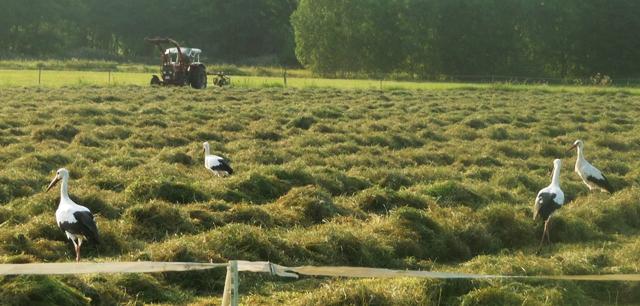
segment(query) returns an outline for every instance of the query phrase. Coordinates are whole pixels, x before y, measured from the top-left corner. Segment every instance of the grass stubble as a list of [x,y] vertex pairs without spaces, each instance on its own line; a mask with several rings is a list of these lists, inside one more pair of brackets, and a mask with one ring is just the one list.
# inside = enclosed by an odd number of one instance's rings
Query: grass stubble
[[[491,87],[425,91],[418,90],[237,88],[197,91],[184,88],[66,86],[2,88],[0,95],[0,262],[13,263],[70,261],[73,251],[53,219],[59,194],[42,192],[54,170],[67,166],[72,176],[69,190],[73,199],[94,211],[104,243],[84,247],[86,261],[142,260],[223,262],[230,259],[266,260],[285,265],[342,265],[517,275],[565,274],[636,273],[640,270],[640,158],[639,104],[637,97],[626,91],[579,92]],[[345,305],[409,305],[446,304],[487,305],[632,304],[640,302],[637,283],[496,280],[490,281],[404,279],[341,279],[304,277],[296,282],[262,275],[242,274],[241,301],[246,304]],[[12,304],[32,303],[77,305],[219,303],[225,271],[213,271],[157,274],[5,277],[0,280],[0,300]],[[537,191],[548,184],[552,159],[563,158],[562,183],[568,202],[554,217],[551,239],[555,243],[537,256],[535,252],[543,226],[531,220],[531,205]],[[619,191],[612,195],[589,192],[573,172],[574,157],[564,151],[577,138],[585,140],[587,158],[605,173]],[[202,141],[209,141],[213,151],[230,159],[237,174],[227,178],[212,177],[202,166]]]

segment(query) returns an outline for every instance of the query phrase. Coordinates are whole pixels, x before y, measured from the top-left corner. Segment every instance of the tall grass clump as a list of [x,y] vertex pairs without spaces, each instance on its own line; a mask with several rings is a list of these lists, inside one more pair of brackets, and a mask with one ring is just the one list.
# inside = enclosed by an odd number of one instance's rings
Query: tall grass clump
[[125,211],[123,216],[129,226],[128,234],[143,239],[147,239],[160,240],[170,235],[193,232],[194,227],[188,216],[177,207],[163,202],[153,201],[148,203],[135,205]]
[[58,279],[50,276],[20,276],[16,277],[6,277],[0,281],[0,299],[7,305],[90,305],[90,300],[86,298],[78,290],[67,285]]
[[444,205],[463,205],[473,207],[477,207],[483,204],[485,200],[480,194],[460,183],[453,181],[437,182],[429,186],[425,189],[425,193],[435,199],[437,203]]
[[275,203],[275,207],[293,223],[307,226],[324,222],[336,215],[340,214],[341,209],[334,204],[330,194],[315,186],[310,185],[302,187],[296,187],[292,189],[285,195],[279,198]]
[[292,187],[286,182],[274,176],[268,176],[257,173],[252,173],[247,176],[237,178],[234,182],[230,183],[230,187],[223,196],[224,199],[228,201],[237,202],[246,201],[261,204],[274,200],[283,195]]
[[382,189],[373,187],[360,192],[354,197],[354,202],[356,207],[370,213],[387,213],[396,208],[405,206],[417,208],[425,208],[428,203],[427,199],[406,191],[400,191],[400,192],[389,189]]
[[63,141],[69,142],[80,132],[75,126],[68,124],[64,124],[66,125],[35,129],[32,134],[32,139],[39,141],[43,141],[49,139],[55,139]]
[[358,227],[333,222],[320,226],[313,227],[303,230],[298,230],[288,234],[288,239],[294,243],[294,245],[302,247],[304,251],[298,254],[298,256],[304,256],[305,260],[317,265],[337,265],[360,266],[369,266],[382,267],[393,266],[396,262],[392,248],[385,244],[381,244],[376,234],[368,230]]
[[408,207],[404,207],[393,211],[388,221],[379,228],[374,230],[382,234],[386,239],[388,244],[392,246],[397,256],[401,258],[412,257],[419,259],[428,259],[442,261],[447,261],[469,257],[469,249],[459,240],[428,215],[426,211]]
[[158,199],[173,203],[184,203],[199,202],[207,200],[208,196],[196,187],[191,184],[178,182],[171,179],[162,177],[158,178],[148,178],[141,178],[133,182],[126,187],[125,193],[129,196],[139,201],[145,201],[153,199]]

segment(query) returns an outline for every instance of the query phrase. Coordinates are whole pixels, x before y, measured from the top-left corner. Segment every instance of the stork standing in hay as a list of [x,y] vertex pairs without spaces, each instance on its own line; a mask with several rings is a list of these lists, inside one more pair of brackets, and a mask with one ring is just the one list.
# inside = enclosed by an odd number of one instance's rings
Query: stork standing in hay
[[218,176],[230,175],[233,174],[233,170],[230,166],[227,160],[219,156],[210,154],[210,147],[208,142],[204,142],[203,144],[204,150],[205,160],[205,167],[214,174]]
[[87,238],[91,239],[94,243],[99,243],[99,236],[97,227],[92,214],[88,208],[75,203],[69,198],[68,191],[68,187],[69,173],[67,169],[61,168],[56,173],[56,175],[46,189],[47,192],[60,181],[62,181],[61,188],[61,196],[59,205],[56,211],[56,220],[59,227],[65,231],[66,235],[73,243],[76,255],[76,261],[80,261],[80,250],[83,240]]
[[539,249],[543,248],[542,247],[546,236],[548,242],[551,243],[549,236],[549,227],[551,215],[564,204],[564,194],[560,187],[560,172],[562,163],[560,159],[556,159],[555,158],[551,184],[539,191],[536,197],[533,213],[533,219],[536,220],[540,217],[544,222],[544,229]]
[[582,140],[576,140],[572,146],[567,151],[567,152],[577,148],[577,157],[575,165],[575,171],[580,177],[584,183],[591,191],[595,189],[605,192],[613,193],[614,189],[613,188],[606,177],[602,173],[602,172],[593,166],[585,159],[584,154],[584,144]]

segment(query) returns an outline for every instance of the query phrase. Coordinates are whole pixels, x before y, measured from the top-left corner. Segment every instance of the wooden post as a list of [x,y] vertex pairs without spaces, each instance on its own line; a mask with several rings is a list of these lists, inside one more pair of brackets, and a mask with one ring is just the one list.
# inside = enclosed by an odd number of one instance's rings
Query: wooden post
[[110,85],[111,75],[111,70],[109,70],[108,73],[108,85]]
[[231,290],[232,290],[231,286],[232,270],[231,265],[231,261],[230,261],[227,266],[227,271],[225,280],[225,284],[223,292],[222,304],[220,305],[225,306],[229,306],[231,301]]
[[231,297],[231,306],[238,306],[239,302],[239,282],[238,265],[236,260],[231,261],[231,270],[233,274],[232,276],[233,286],[233,293]]
[[237,261],[233,260],[228,262],[227,268],[227,272],[225,280],[225,284],[222,301],[222,306],[238,306],[239,298],[239,292],[238,294],[239,285],[238,266]]
[[38,72],[39,70],[38,77],[38,85],[41,85],[41,77],[42,67],[39,67]]
[[285,65],[283,74],[284,82],[284,88],[287,88],[287,69]]

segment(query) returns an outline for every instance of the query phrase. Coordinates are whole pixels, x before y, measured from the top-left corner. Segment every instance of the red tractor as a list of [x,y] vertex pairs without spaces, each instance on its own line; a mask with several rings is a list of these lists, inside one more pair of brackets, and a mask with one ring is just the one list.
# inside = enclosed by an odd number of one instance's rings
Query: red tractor
[[[207,78],[206,67],[199,60],[201,50],[196,48],[181,47],[176,41],[170,38],[145,38],[146,42],[153,44],[160,50],[162,59],[161,76],[153,75],[151,81],[151,85],[175,85],[182,86],[189,85],[194,88],[199,89],[204,89],[207,85]],[[167,44],[171,44],[175,47],[165,49],[161,46]]]

